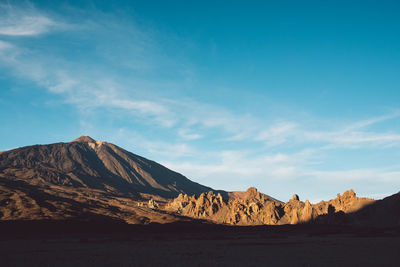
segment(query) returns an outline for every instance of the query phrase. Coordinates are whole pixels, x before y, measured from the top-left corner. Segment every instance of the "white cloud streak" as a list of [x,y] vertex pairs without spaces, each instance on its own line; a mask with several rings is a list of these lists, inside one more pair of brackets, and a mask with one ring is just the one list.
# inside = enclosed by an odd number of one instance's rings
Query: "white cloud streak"
[[45,17],[32,16],[26,16],[19,19],[18,23],[12,23],[8,21],[1,21],[0,28],[0,35],[19,36],[30,36],[39,35],[48,32],[50,27],[54,26],[54,22],[49,19]]
[[303,125],[289,121],[281,122],[275,124],[265,130],[262,130],[259,134],[255,136],[254,140],[263,142],[269,146],[277,146],[285,143],[298,144],[318,144],[325,149],[344,148],[358,148],[366,146],[396,146],[400,145],[400,134],[389,132],[375,132],[364,129],[379,123],[398,118],[400,117],[400,111],[396,111],[383,116],[375,117],[365,120],[358,121],[344,126],[332,125],[331,129],[323,131],[313,130],[307,129],[306,125]]
[[8,49],[12,48],[12,45],[10,43],[3,41],[0,40],[0,52]]
[[396,146],[400,145],[400,134],[387,132],[385,133],[363,130],[363,128],[382,122],[400,117],[400,114],[397,110],[396,112],[383,116],[372,118],[365,120],[359,121],[344,127],[338,130],[334,129],[330,131],[303,131],[296,133],[299,135],[306,141],[311,142],[317,142],[325,144],[325,148],[331,149],[340,147],[345,148],[358,148],[366,146]]
[[189,140],[194,140],[202,138],[202,135],[200,134],[191,132],[189,129],[182,128],[178,130],[178,135],[184,139]]
[[14,36],[18,37],[27,36],[34,36],[44,34],[48,32],[53,29],[59,25],[54,21],[48,17],[39,13],[33,8],[24,9],[24,10],[4,5],[0,5],[0,35],[7,36]]
[[314,178],[325,181],[340,181],[340,180],[349,182],[350,181],[357,181],[362,182],[371,181],[384,182],[388,183],[393,182],[400,182],[400,172],[396,171],[381,169],[349,169],[351,170],[337,171],[311,171],[304,174]]
[[[224,178],[228,179],[234,177],[240,177],[249,181],[261,176],[271,179],[295,179],[298,175],[298,171],[301,167],[313,154],[308,151],[302,151],[292,154],[277,153],[273,154],[256,155],[248,150],[228,150],[224,151],[211,153],[209,151],[206,156],[214,163],[206,163],[180,162],[162,162],[168,167],[201,179],[212,179],[212,177]],[[200,159],[202,157],[198,155]]]
[[263,131],[258,135],[256,136],[255,140],[258,141],[262,141],[266,143],[270,146],[274,146],[287,142],[288,138],[289,138],[295,134],[297,130],[297,124],[290,122],[281,122]]

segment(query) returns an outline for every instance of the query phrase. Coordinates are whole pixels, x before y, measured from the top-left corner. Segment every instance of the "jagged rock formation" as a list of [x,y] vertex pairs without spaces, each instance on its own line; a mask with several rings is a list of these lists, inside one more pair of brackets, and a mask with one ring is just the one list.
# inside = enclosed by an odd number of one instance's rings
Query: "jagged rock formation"
[[317,204],[312,204],[307,200],[304,202],[300,201],[298,195],[294,195],[286,204],[269,198],[259,192],[254,188],[249,188],[241,197],[237,197],[233,199],[224,200],[220,194],[216,195],[213,192],[203,193],[198,197],[185,195],[181,194],[167,205],[166,209],[185,216],[209,220],[214,222],[235,225],[261,225],[266,224],[270,225],[291,224],[303,223],[312,221],[322,215],[340,212],[347,213],[356,211],[369,204],[375,201],[371,199],[361,198],[357,198],[353,190],[346,191],[341,197],[339,193],[337,198],[326,202],[322,201]]
[[152,209],[157,209],[159,207],[158,203],[151,198],[148,202],[147,206]]
[[213,192],[203,193],[198,197],[181,194],[167,205],[166,209],[171,210],[186,216],[196,218],[207,219],[219,223],[245,225],[276,224],[280,216],[278,207],[282,204],[281,203],[259,192],[254,188],[250,188],[240,197],[230,198],[228,201],[224,200],[220,194],[214,194]]

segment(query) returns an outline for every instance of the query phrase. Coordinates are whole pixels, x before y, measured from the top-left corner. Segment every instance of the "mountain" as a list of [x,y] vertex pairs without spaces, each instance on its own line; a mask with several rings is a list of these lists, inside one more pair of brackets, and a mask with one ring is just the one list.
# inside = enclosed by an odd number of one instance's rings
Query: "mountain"
[[82,136],[68,143],[58,143],[46,145],[34,145],[6,151],[0,152],[0,220],[40,220],[47,219],[121,220],[129,223],[170,222],[182,219],[175,215],[158,211],[143,205],[139,205],[143,200],[154,199],[162,204],[166,199],[175,197],[181,193],[198,195],[213,189],[194,182],[179,174],[155,162],[134,154],[110,143],[97,141],[87,136]]
[[47,145],[34,145],[3,152],[0,156],[0,177],[12,180],[22,180],[36,186],[47,186],[52,185],[76,188],[94,189],[122,195],[128,195],[140,198],[141,194],[155,195],[168,198],[177,196],[179,193],[198,194],[212,189],[191,181],[182,175],[167,168],[155,162],[129,152],[111,143],[96,141],[87,136],[82,136],[69,143],[59,143]]

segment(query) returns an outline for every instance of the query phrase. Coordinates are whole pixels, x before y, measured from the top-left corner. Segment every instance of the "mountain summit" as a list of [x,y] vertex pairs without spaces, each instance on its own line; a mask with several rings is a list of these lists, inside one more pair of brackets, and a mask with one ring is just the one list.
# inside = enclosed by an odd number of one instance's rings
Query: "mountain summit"
[[89,136],[80,136],[80,137],[72,141],[73,142],[89,143],[91,142],[94,143],[97,141],[93,139]]

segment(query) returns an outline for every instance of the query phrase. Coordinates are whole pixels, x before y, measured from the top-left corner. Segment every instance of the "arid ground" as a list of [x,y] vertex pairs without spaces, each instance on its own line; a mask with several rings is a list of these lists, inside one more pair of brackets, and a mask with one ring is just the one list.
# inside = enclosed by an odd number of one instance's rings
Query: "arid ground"
[[238,227],[184,223],[165,225],[129,225],[109,223],[64,223],[18,222],[17,224],[8,222],[1,225],[0,254],[3,266],[397,266],[400,261],[400,228],[377,229],[373,228],[346,228],[335,226],[299,225],[291,226]]

